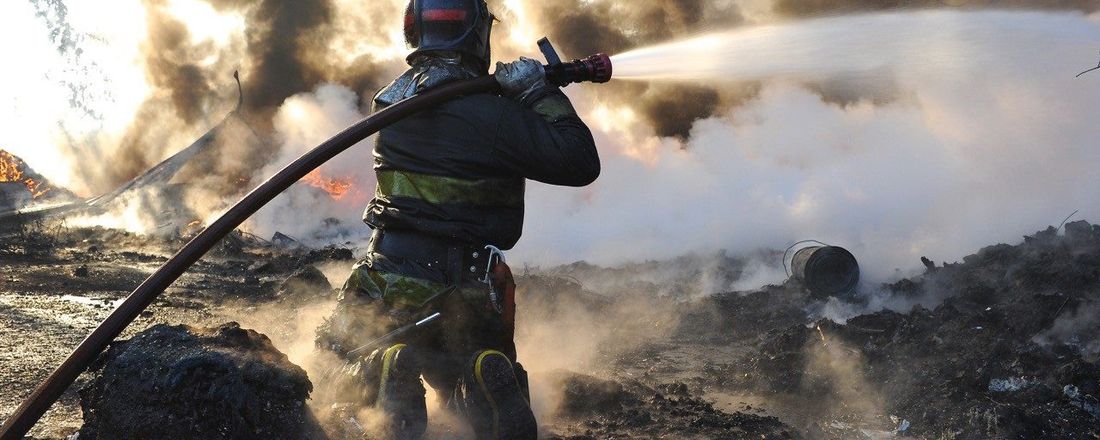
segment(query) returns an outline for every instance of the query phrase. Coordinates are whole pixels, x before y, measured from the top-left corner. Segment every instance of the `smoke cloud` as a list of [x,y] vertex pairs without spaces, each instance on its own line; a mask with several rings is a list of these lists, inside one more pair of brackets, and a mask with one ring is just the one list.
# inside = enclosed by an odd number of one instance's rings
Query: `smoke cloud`
[[[1086,219],[1100,214],[1086,190],[1098,183],[1091,170],[1100,160],[1093,149],[1096,89],[1087,82],[1072,82],[1073,74],[1093,65],[1100,29],[1094,20],[1075,14],[1004,12],[996,20],[1028,24],[1008,26],[976,47],[972,41],[945,41],[924,47],[923,57],[946,57],[917,70],[885,73],[897,100],[826,100],[799,80],[768,80],[758,95],[741,106],[695,123],[686,150],[653,134],[632,109],[578,98],[596,128],[606,163],[600,181],[580,194],[533,184],[530,218],[555,220],[529,222],[517,253],[534,261],[568,262],[583,256],[590,261],[610,263],[631,255],[633,259],[665,258],[692,250],[779,248],[798,239],[812,238],[852,248],[872,280],[893,277],[896,269],[917,269],[920,255],[950,262],[989,243],[1012,242],[1032,229],[1056,222],[1079,207]],[[918,35],[910,42],[919,47],[924,39]],[[960,23],[977,18],[959,15]],[[905,38],[891,34],[879,38]]]
[[[740,10],[735,3],[694,0],[650,0],[625,3],[604,1],[557,0],[526,2],[524,8],[532,10],[539,30],[549,36],[564,56],[581,57],[600,52],[613,54],[699,32],[736,26],[743,22]],[[753,85],[729,86],[720,89],[697,85],[641,84],[610,84],[594,91],[597,99],[622,104],[633,104],[658,136],[687,139],[694,121],[710,116],[740,102],[743,96],[752,93]]]
[[[208,3],[209,13],[240,17],[241,29],[221,39],[197,37],[177,14],[178,1],[145,0],[147,37],[142,45],[145,73],[152,90],[116,147],[109,151],[111,166],[104,168],[100,174],[85,176],[98,191],[105,191],[135,176],[176,151],[209,129],[238,102],[238,91],[231,75],[239,69],[242,83],[242,114],[263,137],[272,135],[272,118],[284,101],[295,94],[308,92],[324,82],[338,82],[366,91],[376,89],[386,80],[379,75],[383,71],[368,53],[350,59],[335,50],[345,42],[340,39],[361,37],[361,31],[337,38],[336,29],[347,19],[338,19],[339,8],[334,2],[326,0],[295,2],[239,0],[213,0]],[[279,141],[275,140],[259,150],[236,150],[247,157],[233,159],[241,168],[229,174],[250,173],[268,163],[278,152]],[[192,7],[201,8],[202,2]]]
[[[1097,185],[1091,171],[1100,161],[1091,145],[1096,98],[1089,75],[1073,82],[1071,75],[1093,65],[1099,24],[1078,12],[1029,12],[1025,9],[1093,11],[1092,2],[1014,2],[1029,32],[1010,29],[976,47],[917,38],[906,43],[922,51],[896,56],[925,58],[978,52],[982,56],[951,63],[951,71],[937,71],[935,62],[919,72],[888,72],[872,82],[840,76],[815,81],[764,79],[747,82],[633,82],[572,86],[566,90],[598,137],[605,173],[595,185],[575,191],[530,184],[525,238],[514,252],[518,260],[544,265],[582,260],[608,265],[628,259],[665,259],[686,253],[783,247],[796,239],[815,238],[851,248],[875,278],[916,267],[920,255],[951,261],[989,242],[1008,241],[1079,208],[1086,219],[1100,215],[1086,189]],[[185,175],[194,177],[213,169],[222,177],[214,189],[187,199],[207,202],[192,209],[209,215],[276,168],[365,113],[366,98],[405,67],[399,18],[405,1],[320,0],[290,4],[271,1],[148,0],[138,6],[145,24],[140,36],[140,68],[149,92],[122,130],[95,135],[100,154],[80,156],[87,186],[103,191],[185,146],[218,122],[238,101],[232,71],[240,70],[244,91],[244,113],[263,142],[213,158]],[[578,57],[597,50],[615,53],[696,34],[816,15],[898,7],[890,2],[808,2],[798,11],[785,1],[518,1],[491,2],[501,19],[493,42],[498,60],[534,54],[534,39],[548,34],[565,56]],[[361,145],[277,202],[249,226],[265,235],[279,230],[294,236],[348,239],[367,231],[358,218],[373,189],[368,145]],[[354,192],[338,197],[317,190],[326,183],[351,182]],[[63,182],[41,165],[15,147],[11,149],[52,180]],[[986,6],[978,2],[954,3],[975,10]],[[211,31],[204,25],[221,20],[228,24]],[[61,151],[86,139],[75,136]]]
[[[364,208],[374,194],[372,138],[353,147],[341,155],[340,160],[334,160],[321,167],[311,185],[296,185],[260,211],[250,221],[250,228],[263,236],[270,236],[276,232],[281,232],[309,243],[339,241],[366,237],[371,231],[360,221]],[[347,87],[328,84],[320,87],[313,93],[304,93],[288,98],[273,118],[274,129],[281,142],[279,156],[257,175],[271,175],[333,134],[352,124],[365,116],[356,104],[358,95]],[[317,186],[332,181],[354,184],[337,198]],[[312,221],[301,222],[303,216]]]

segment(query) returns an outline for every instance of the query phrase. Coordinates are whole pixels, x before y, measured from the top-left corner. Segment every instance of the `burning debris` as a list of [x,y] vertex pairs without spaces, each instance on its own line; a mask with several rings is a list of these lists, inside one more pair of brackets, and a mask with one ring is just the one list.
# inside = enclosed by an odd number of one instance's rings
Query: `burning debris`
[[341,200],[354,185],[352,177],[327,177],[321,174],[320,170],[316,170],[306,175],[300,182],[320,189],[329,194],[333,200]]
[[9,211],[25,208],[34,203],[47,202],[68,201],[76,199],[75,195],[63,188],[54,186],[45,178],[34,171],[20,158],[0,148],[0,214]]
[[183,326],[156,325],[126,341],[116,342],[102,355],[93,368],[94,379],[79,392],[85,422],[79,433],[80,440],[156,438],[189,439],[246,439],[263,438],[320,439],[325,437],[305,404],[313,387],[303,370],[290,362],[267,337],[254,331],[243,329],[235,322],[215,328],[194,328]]
[[[35,173],[20,159],[0,149],[0,226],[17,225],[36,220],[61,217],[75,218],[77,224],[103,224],[146,232],[156,229],[178,232],[187,228],[207,211],[216,207],[206,206],[210,201],[196,195],[217,195],[209,199],[224,200],[245,190],[238,176],[222,173],[223,156],[227,156],[235,148],[246,148],[262,141],[237,112],[231,112],[223,121],[187,147],[106,194],[83,201],[67,190],[52,185],[43,177]],[[134,224],[118,225],[119,221],[128,221],[157,227],[140,227]],[[102,221],[91,220],[99,216],[105,216]]]
[[[121,228],[136,232],[186,236],[200,231],[208,214],[225,208],[225,204],[240,197],[250,186],[254,170],[243,168],[234,158],[243,152],[255,151],[270,141],[260,135],[238,111],[232,111],[220,122],[185,148],[107,193],[82,201],[67,190],[53,185],[32,170],[19,158],[0,149],[0,226],[9,228],[40,219],[67,218],[79,225],[102,225]],[[339,202],[354,189],[351,178],[326,176],[318,170],[302,178],[300,188],[324,194],[328,201]]]

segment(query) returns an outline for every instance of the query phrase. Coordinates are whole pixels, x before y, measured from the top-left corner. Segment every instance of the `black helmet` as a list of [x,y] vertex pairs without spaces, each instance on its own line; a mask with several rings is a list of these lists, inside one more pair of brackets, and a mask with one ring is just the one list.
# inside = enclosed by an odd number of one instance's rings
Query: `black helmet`
[[494,18],[489,12],[485,0],[411,0],[407,8],[404,26],[406,43],[415,50],[408,58],[410,62],[419,54],[434,51],[454,51],[474,58],[487,73],[490,60],[490,34]]

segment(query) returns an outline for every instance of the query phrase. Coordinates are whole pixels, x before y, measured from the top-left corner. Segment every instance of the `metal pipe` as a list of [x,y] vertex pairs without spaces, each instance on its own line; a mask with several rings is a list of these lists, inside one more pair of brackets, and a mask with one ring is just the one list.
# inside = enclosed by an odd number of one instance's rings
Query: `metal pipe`
[[170,285],[223,238],[271,200],[309,173],[337,155],[385,127],[408,116],[463,95],[492,92],[500,89],[494,76],[484,76],[440,86],[400,102],[369,116],[334,136],[287,166],[256,188],[188,243],[174,256],[140,285],[93,331],[72,352],[31,394],[0,428],[0,440],[20,440],[27,433],[48,409],[111,342]]

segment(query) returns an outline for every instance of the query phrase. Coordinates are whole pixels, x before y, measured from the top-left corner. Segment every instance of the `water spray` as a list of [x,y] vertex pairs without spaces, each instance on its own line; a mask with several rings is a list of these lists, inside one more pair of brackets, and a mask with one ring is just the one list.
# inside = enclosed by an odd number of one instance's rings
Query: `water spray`
[[[20,440],[75,380],[118,335],[168,287],[214,246],[257,211],[302,178],[339,154],[382,129],[411,115],[461,96],[485,93],[499,93],[501,87],[493,75],[480,77],[451,83],[427,90],[366,117],[295,160],[249,193],[201,232],[140,285],[96,328],[72,352],[31,394],[0,427],[0,440]],[[549,82],[560,86],[583,82],[605,83],[611,79],[612,70],[610,57],[602,53],[564,64],[546,38],[538,43],[549,63],[544,67]]]
[[[693,82],[727,82],[782,79],[813,80],[848,78],[864,81],[906,75],[953,79],[972,74],[966,66],[983,66],[989,70],[1015,69],[1038,52],[1060,51],[1066,67],[1051,68],[1052,73],[1068,73],[1081,71],[1075,63],[1082,59],[1094,60],[1100,36],[1094,30],[1081,27],[1082,20],[1076,15],[1033,11],[963,11],[948,9],[927,10],[840,15],[765,25],[743,27],[635,49],[612,56],[617,80]],[[1028,40],[1029,44],[1013,46],[1006,43],[1005,34]],[[1056,44],[1065,41],[1080,41],[1075,45]],[[1003,46],[1001,51],[988,50]]]

